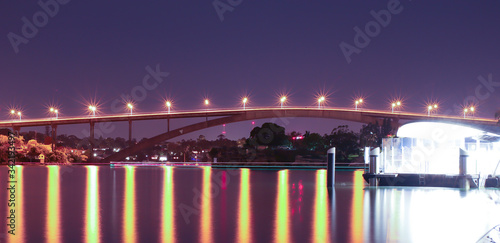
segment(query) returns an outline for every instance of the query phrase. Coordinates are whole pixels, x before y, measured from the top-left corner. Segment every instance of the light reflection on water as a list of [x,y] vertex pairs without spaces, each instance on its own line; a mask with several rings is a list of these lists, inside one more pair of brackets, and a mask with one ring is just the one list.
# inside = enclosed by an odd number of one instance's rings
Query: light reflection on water
[[163,194],[161,203],[162,207],[162,216],[161,220],[162,224],[161,231],[161,236],[162,242],[175,242],[176,237],[175,214],[174,205],[175,199],[174,194],[175,196],[174,188],[173,171],[174,171],[172,167],[164,167],[163,184],[162,182],[163,187],[162,194]]
[[352,214],[351,223],[351,238],[350,242],[362,242],[364,237],[363,236],[363,210],[361,210],[363,207],[363,194],[364,180],[362,176],[364,172],[360,170],[356,171],[352,174],[353,188],[352,193],[352,197],[351,216]]
[[314,215],[314,219],[311,223],[312,233],[312,242],[319,243],[326,242],[330,239],[328,231],[329,225],[329,220],[330,216],[328,211],[328,201],[327,194],[328,192],[326,186],[326,170],[317,170],[316,175],[316,183],[314,203],[313,213]]
[[136,183],[135,174],[135,166],[125,166],[125,186],[124,201],[123,199],[124,206],[122,222],[123,223],[122,236],[122,241],[129,243],[133,243],[137,242],[136,234],[137,236],[136,227],[136,200],[135,181]]
[[241,169],[240,183],[238,213],[238,234],[237,242],[247,243],[252,242],[252,230],[251,226],[252,220],[251,216],[252,212],[250,197],[250,169]]
[[86,188],[87,186],[86,195],[86,210],[85,217],[85,242],[90,243],[99,243],[100,239],[99,202],[99,180],[98,173],[99,167],[95,166],[86,166],[87,170],[87,175]]
[[213,242],[212,233],[211,229],[213,224],[212,219],[212,207],[211,182],[212,184],[211,175],[211,167],[203,167],[203,181],[202,188],[203,186],[201,197],[201,227],[200,242],[206,242],[208,243]]
[[46,211],[47,213],[45,217],[46,221],[47,241],[56,243],[61,242],[61,227],[60,220],[61,222],[60,211],[60,183],[59,166],[47,166],[48,170],[47,185],[47,195]]
[[275,212],[276,212],[275,219],[275,239],[274,237],[275,242],[291,242],[289,232],[290,227],[289,220],[289,209],[290,211],[289,203],[288,174],[289,170],[282,170],[278,172],[277,196]]
[[[61,180],[61,166],[17,166],[17,236],[4,235],[7,242],[79,242],[133,242],[329,242],[474,242],[493,226],[500,223],[500,205],[488,197],[493,196],[500,197],[500,190],[482,189],[465,192],[455,189],[431,188],[405,188],[387,187],[375,189],[366,186],[361,176],[363,171],[339,171],[336,175],[337,185],[334,190],[326,190],[326,170],[257,170],[243,169],[226,171],[209,167],[191,168],[165,167],[139,167],[131,166],[112,168],[105,166],[72,167],[71,175]],[[0,218],[5,219],[8,215],[7,207],[8,193],[0,193]],[[178,208],[181,203],[194,209],[186,222]],[[0,167],[0,174],[7,175],[7,167]],[[1,223],[0,232],[7,232],[7,226]],[[6,180],[1,179],[0,188],[6,188]],[[296,186],[301,190],[298,196]]]

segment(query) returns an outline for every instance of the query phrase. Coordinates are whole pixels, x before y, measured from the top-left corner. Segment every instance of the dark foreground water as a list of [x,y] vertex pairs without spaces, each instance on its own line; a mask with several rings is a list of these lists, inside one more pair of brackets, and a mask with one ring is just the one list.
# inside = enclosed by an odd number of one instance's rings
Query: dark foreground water
[[337,171],[337,187],[332,191],[326,190],[326,170],[254,170],[244,169],[230,170],[212,169],[208,167],[189,168],[175,167],[135,167],[131,166],[111,168],[106,166],[17,166],[18,177],[15,196],[15,236],[7,234],[8,200],[11,196],[7,189],[7,167],[0,167],[0,219],[0,242],[329,242],[475,242],[490,228],[500,223],[500,194],[498,190],[472,190],[467,192],[454,189],[432,188],[385,188],[371,189],[366,187],[362,178],[362,171]]

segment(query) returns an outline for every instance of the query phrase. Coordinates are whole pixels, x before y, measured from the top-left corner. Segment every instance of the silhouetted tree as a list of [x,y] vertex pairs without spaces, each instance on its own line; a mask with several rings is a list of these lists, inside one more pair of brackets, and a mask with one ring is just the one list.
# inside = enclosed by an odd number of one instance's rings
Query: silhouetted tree
[[352,161],[351,156],[357,156],[360,152],[358,140],[358,135],[352,131],[348,129],[348,125],[343,125],[333,129],[330,135],[325,135],[326,144],[330,147],[336,147],[336,161],[341,162],[348,162]]
[[361,130],[360,131],[360,146],[363,147],[379,147],[381,144],[380,125],[379,127],[378,122],[375,123],[377,124],[370,123],[362,126]]
[[285,128],[278,125],[274,123],[265,123],[260,127],[256,127],[251,131],[250,135],[251,143],[258,145],[263,145],[271,147],[275,147],[283,145],[288,144],[288,140],[285,134]]

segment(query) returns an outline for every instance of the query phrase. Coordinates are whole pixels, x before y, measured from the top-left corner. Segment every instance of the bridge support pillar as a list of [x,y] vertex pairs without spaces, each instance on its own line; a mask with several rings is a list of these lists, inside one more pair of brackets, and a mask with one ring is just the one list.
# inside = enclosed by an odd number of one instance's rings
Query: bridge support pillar
[[94,162],[94,143],[95,145],[94,136],[94,131],[95,123],[94,121],[90,121],[90,133],[89,137],[90,147],[89,161],[92,162]]
[[52,151],[56,150],[55,149],[57,134],[57,125],[54,124],[51,126],[52,130],[52,142],[51,147],[52,145]]
[[14,133],[17,137],[19,137],[20,131],[21,128],[19,127],[15,127],[15,126],[11,129],[13,129]]
[[129,135],[128,133],[129,137],[128,142],[129,142],[129,146],[132,146],[132,120],[129,120]]
[[327,153],[327,187],[334,187],[335,181],[335,154],[336,148],[334,147],[332,148],[330,148]]
[[170,132],[170,118],[168,118],[167,121],[167,132]]

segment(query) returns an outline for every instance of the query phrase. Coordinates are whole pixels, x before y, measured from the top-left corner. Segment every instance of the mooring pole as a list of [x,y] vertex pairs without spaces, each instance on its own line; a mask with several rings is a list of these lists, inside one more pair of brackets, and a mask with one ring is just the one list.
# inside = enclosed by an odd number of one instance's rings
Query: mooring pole
[[330,148],[327,152],[327,187],[333,187],[335,183],[335,154],[336,148],[334,147],[332,148]]
[[459,150],[460,155],[459,160],[459,184],[460,188],[465,189],[470,189],[470,185],[467,176],[467,163],[469,155],[468,152],[462,149]]
[[[374,176],[377,174],[377,164],[380,153],[380,148],[377,147],[377,148],[372,149],[370,152],[369,175]],[[372,186],[376,186],[378,185],[377,180],[377,178],[373,177],[369,179],[369,185]]]

